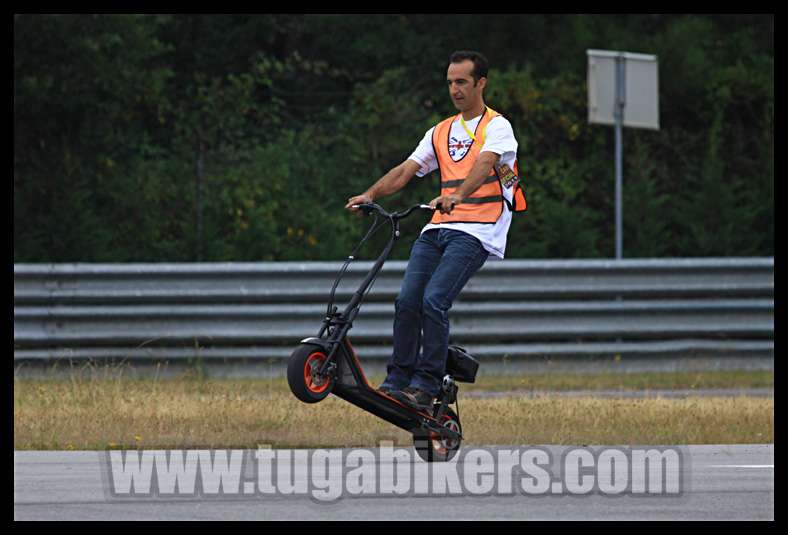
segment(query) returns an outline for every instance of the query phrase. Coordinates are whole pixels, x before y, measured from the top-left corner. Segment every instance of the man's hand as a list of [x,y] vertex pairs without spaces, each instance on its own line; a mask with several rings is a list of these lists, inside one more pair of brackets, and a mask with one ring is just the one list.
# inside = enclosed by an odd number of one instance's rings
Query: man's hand
[[456,204],[460,204],[462,202],[462,198],[458,195],[454,194],[449,194],[447,195],[442,195],[432,200],[429,204],[432,209],[436,209],[437,204],[441,204],[441,213],[446,214],[450,214]]
[[374,202],[373,201],[372,197],[366,194],[362,194],[349,198],[345,208],[350,210],[355,213],[359,216],[363,215],[359,208],[352,208],[353,205],[355,205]]

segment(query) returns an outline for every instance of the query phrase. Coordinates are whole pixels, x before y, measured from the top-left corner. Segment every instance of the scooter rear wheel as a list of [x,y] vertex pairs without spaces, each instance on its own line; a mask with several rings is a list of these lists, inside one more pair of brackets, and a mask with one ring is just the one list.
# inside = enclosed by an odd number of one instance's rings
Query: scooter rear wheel
[[[414,446],[418,455],[426,462],[448,462],[456,455],[460,448],[461,444],[461,439],[452,439],[442,438],[434,432],[425,430],[418,430],[413,433]],[[460,420],[456,413],[450,408],[448,408],[442,419],[442,425],[460,434],[462,431]]]
[[319,376],[318,371],[324,362],[327,356],[321,348],[311,345],[300,345],[293,351],[288,362],[287,376],[289,386],[293,394],[300,400],[306,403],[316,403],[326,398],[333,388],[333,382],[330,377]]

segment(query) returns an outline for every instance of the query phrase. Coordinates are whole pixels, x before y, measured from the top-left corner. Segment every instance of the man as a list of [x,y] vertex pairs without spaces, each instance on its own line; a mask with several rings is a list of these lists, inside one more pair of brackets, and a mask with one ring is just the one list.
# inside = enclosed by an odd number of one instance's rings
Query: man
[[516,158],[518,145],[509,122],[499,114],[485,105],[483,93],[487,81],[488,65],[486,58],[478,52],[458,51],[451,55],[447,73],[449,95],[459,114],[443,121],[429,130],[411,156],[386,174],[364,193],[349,199],[346,208],[353,210],[352,205],[368,202],[394,193],[404,187],[414,175],[422,176],[439,169],[441,177],[440,195],[428,203],[436,211],[414,244],[395,306],[393,354],[387,365],[388,375],[378,390],[404,403],[421,410],[430,409],[438,393],[445,370],[449,335],[448,311],[464,286],[489,257],[503,258],[512,211],[525,210],[525,199],[519,182]]

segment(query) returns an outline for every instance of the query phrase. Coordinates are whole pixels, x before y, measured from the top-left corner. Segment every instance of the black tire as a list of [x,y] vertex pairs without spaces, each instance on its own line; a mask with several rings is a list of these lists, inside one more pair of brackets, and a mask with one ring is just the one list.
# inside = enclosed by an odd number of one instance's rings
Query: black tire
[[289,386],[293,394],[300,400],[306,403],[316,403],[326,398],[333,388],[333,381],[329,378],[322,378],[316,377],[314,372],[324,361],[327,356],[324,350],[317,346],[304,344],[297,347],[291,355],[288,362],[287,377]]
[[[418,455],[426,462],[448,462],[456,455],[461,446],[461,439],[454,441],[437,437],[435,433],[420,429],[413,432],[414,446]],[[453,410],[449,407],[443,418],[443,425],[448,426],[461,434],[462,430],[459,418]]]

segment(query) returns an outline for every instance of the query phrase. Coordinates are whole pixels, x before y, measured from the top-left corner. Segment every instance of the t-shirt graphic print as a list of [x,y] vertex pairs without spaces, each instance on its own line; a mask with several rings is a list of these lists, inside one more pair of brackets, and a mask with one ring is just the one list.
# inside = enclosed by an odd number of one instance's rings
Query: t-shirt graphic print
[[472,144],[473,140],[469,138],[459,139],[454,136],[450,136],[449,141],[449,154],[454,161],[459,161],[466,155]]

